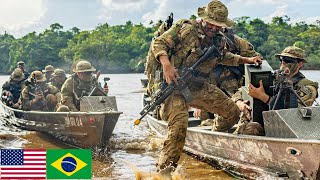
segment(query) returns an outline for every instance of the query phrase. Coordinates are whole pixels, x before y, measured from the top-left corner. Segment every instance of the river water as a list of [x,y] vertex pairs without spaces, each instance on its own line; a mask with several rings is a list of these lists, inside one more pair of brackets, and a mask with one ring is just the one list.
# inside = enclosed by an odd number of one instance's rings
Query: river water
[[[146,122],[143,121],[139,126],[133,127],[133,123],[134,119],[138,118],[142,107],[141,103],[142,99],[142,91],[140,79],[146,77],[142,74],[106,74],[99,78],[102,80],[104,76],[110,77],[109,86],[109,95],[117,97],[118,110],[124,112],[120,116],[119,120],[115,128],[108,151],[102,152],[96,150],[93,159],[93,179],[122,179],[126,180],[131,179],[159,179],[156,173],[155,164],[159,154],[162,140],[156,137],[149,129]],[[58,148],[73,148],[59,142],[47,135],[37,132],[23,131],[4,123],[4,121],[0,120],[0,148],[45,148],[49,149]],[[183,154],[180,159],[178,171],[172,179],[201,179],[205,180],[210,179],[233,179],[232,177],[220,170],[216,170],[208,164],[199,161],[189,155]],[[320,83],[320,71],[303,71],[307,78],[309,78]],[[9,76],[0,76],[0,86],[7,80]],[[2,114],[1,119],[5,118]]]

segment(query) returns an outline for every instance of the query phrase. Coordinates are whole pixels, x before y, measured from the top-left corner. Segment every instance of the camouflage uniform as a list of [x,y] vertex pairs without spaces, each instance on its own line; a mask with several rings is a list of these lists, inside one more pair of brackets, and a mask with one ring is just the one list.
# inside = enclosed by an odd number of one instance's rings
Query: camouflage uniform
[[[62,86],[64,83],[66,79],[66,75],[64,70],[60,69],[55,69],[52,75],[52,77],[49,81],[50,84],[56,87],[60,90],[61,90]],[[61,78],[61,81],[60,79],[58,80],[57,78]]]
[[[155,39],[152,51],[157,60],[161,55],[168,56],[169,49],[173,50],[170,60],[174,67],[180,69],[191,65],[199,59],[201,49],[208,47],[214,43],[220,50],[225,48],[225,40],[221,34],[216,34],[214,38],[210,38],[205,35],[199,23],[186,20],[180,20],[162,35]],[[213,59],[205,61],[197,68],[198,72],[198,77],[207,79],[204,83],[198,82],[195,78],[192,84],[189,88],[190,89],[194,100],[189,104],[193,107],[206,110],[223,116],[225,121],[236,123],[240,114],[239,110],[235,103],[224,94],[216,85],[210,84],[209,79],[209,74],[218,63],[222,63],[226,65],[237,66],[242,62],[240,56],[228,52],[224,52],[223,57],[218,59]],[[180,157],[185,141],[188,117],[188,106],[184,98],[180,92],[176,91],[166,99],[164,106],[164,113],[162,119],[168,119],[168,132],[157,165],[158,170],[168,169],[172,166],[175,167]],[[220,1],[212,1],[207,8],[198,8],[198,16],[209,23],[223,26],[230,25],[232,21],[227,18],[227,9]],[[218,16],[215,21],[212,16]]]
[[51,65],[47,65],[44,70],[41,71],[44,73],[45,73],[46,80],[47,84],[52,77],[52,75],[54,71],[54,67]]
[[[97,81],[97,80],[93,78],[92,77],[90,81],[83,81],[78,78],[77,74],[72,74],[64,83],[61,90],[61,104],[62,106],[56,111],[79,111],[80,109],[80,99],[84,96],[88,96],[92,91],[96,85]],[[88,61],[79,61],[76,66],[77,67],[73,70],[75,73],[82,72],[92,72],[97,71],[91,65]],[[104,96],[104,95],[101,91],[97,90],[92,93],[92,96]]]
[[23,71],[19,68],[16,68],[12,73],[9,80],[4,83],[2,87],[3,96],[5,94],[7,94],[6,91],[11,93],[8,93],[12,95],[12,105],[18,102],[18,101],[20,97],[21,91],[21,87],[23,83],[24,78],[25,79]]
[[[244,79],[243,80],[244,70],[244,65],[242,64],[238,66],[227,66],[220,64],[214,68],[210,78],[212,83],[216,84],[218,87],[230,97],[232,97],[238,90],[243,85]],[[245,57],[249,57],[260,56],[260,54],[255,51],[253,45],[249,42],[245,40],[234,34],[231,29],[225,29],[224,33],[227,39],[227,51],[228,51],[234,54],[238,54]],[[228,127],[233,126],[233,124],[225,124],[229,122],[223,121],[223,118],[217,116],[213,121],[212,119],[206,120],[201,123],[203,125],[214,125],[213,129],[217,131],[225,130]],[[200,117],[202,120],[210,118],[210,113],[208,116],[207,112],[202,110]]]
[[[220,64],[213,70],[213,77],[211,77],[212,82],[214,83],[230,97],[243,85],[244,65],[236,66],[227,66]],[[247,41],[232,33],[231,29],[226,29],[224,33],[227,38],[227,51],[228,51],[234,54],[238,54],[245,57],[249,57],[260,56],[260,54],[255,51],[253,45]]]
[[[55,87],[51,85],[45,83],[46,79],[43,74],[39,71],[35,71],[30,75],[35,76],[35,84],[31,83],[27,83],[29,84],[23,89],[21,93],[21,97],[22,109],[25,110],[32,110],[49,111],[53,111],[55,108],[58,101],[60,101],[60,97],[61,95],[58,89]],[[41,92],[44,97],[44,99],[35,102],[35,97],[39,92],[40,90]],[[29,79],[27,80],[30,82],[33,80]]]
[[[318,96],[318,92],[317,91],[319,87],[317,82],[312,81],[306,78],[305,77],[300,71],[299,73],[292,77],[291,79],[293,83],[293,87],[294,89],[302,100],[307,106],[312,106],[313,103]],[[299,103],[299,107],[303,107],[303,105],[300,101]]]

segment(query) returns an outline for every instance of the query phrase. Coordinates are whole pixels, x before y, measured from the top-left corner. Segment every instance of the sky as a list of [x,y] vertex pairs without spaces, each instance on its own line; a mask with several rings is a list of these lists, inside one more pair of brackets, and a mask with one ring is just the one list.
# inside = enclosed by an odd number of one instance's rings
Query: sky
[[[160,19],[163,20],[173,11],[175,21],[182,18],[188,18],[193,14],[197,14],[198,7],[203,7],[211,1],[209,0],[0,0],[0,34],[4,34],[5,31],[17,37],[21,37],[32,31],[41,32],[48,28],[52,23],[58,23],[64,27],[64,30],[68,30],[73,27],[77,27],[81,30],[93,30],[97,25],[107,23],[111,25],[123,24],[129,20],[135,24],[141,23],[147,26],[151,20],[156,21]],[[259,18],[267,22],[271,21],[272,17],[288,15],[291,19],[292,23],[304,21],[308,23],[314,23],[320,19],[319,8],[320,10],[320,0],[220,0],[229,8],[229,18],[233,19],[242,16],[248,16],[252,18]]]

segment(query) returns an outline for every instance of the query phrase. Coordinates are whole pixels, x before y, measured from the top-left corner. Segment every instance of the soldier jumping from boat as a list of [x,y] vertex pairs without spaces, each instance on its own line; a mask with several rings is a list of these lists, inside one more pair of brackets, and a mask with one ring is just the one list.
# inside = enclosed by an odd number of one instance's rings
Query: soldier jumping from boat
[[[223,35],[219,32],[222,27],[229,27],[234,23],[228,17],[228,11],[226,6],[219,1],[216,0],[209,3],[207,7],[198,9],[198,14],[201,20],[199,21],[180,20],[163,34],[155,39],[152,48],[153,53],[162,66],[165,79],[168,84],[176,83],[179,76],[177,69],[181,69],[185,67],[189,67],[198,60],[202,53],[204,48],[214,45],[221,50],[225,49],[226,44]],[[222,51],[224,55],[220,58],[215,58],[206,61],[200,65],[191,81],[189,88],[193,97],[193,101],[189,104],[194,107],[201,108],[213,113],[219,114],[225,118],[224,120],[236,123],[240,114],[239,110],[235,103],[230,99],[215,85],[209,82],[209,75],[211,70],[219,63],[236,66],[242,63],[249,63],[260,64],[262,61],[259,56],[251,58],[243,57],[228,52]],[[172,171],[176,166],[183,148],[186,134],[188,115],[188,104],[181,92],[175,91],[167,98],[164,104],[164,113],[162,118],[168,120],[168,131],[166,139],[157,164],[158,171],[165,173]],[[173,53],[169,61],[168,53],[169,49],[173,49]]]

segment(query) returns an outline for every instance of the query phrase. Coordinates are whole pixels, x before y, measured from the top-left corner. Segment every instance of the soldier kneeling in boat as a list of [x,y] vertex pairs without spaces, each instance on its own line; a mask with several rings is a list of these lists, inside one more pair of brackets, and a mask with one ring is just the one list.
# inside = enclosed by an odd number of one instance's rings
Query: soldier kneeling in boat
[[[304,63],[308,63],[305,57],[305,52],[300,48],[293,46],[288,46],[279,54],[274,55],[280,62],[280,70],[284,71],[286,77],[292,84],[293,89],[294,89],[299,97],[302,101],[298,101],[298,104],[292,105],[295,107],[289,107],[289,108],[309,106],[312,106],[314,101],[318,96],[318,83],[310,80],[305,77],[300,71]],[[260,87],[255,87],[250,83],[248,89],[248,94],[254,98],[258,99],[267,104],[268,104],[271,109],[275,103],[275,98],[270,96],[266,93],[264,89],[262,80],[260,80]],[[255,123],[257,124],[252,125],[252,123],[246,124],[250,121],[244,121],[242,125],[239,127],[238,132],[242,134],[257,135],[261,135],[261,130],[263,131],[262,125]],[[242,92],[238,91],[232,98],[236,103],[241,110],[247,112],[250,110],[250,107],[244,104],[242,97]],[[275,109],[282,109],[286,107],[275,106]],[[291,105],[291,102],[286,103]],[[291,101],[296,100],[289,99]]]
[[83,60],[78,62],[74,70],[74,74],[66,80],[62,87],[61,92],[61,104],[57,110],[58,112],[73,111],[80,111],[80,99],[84,96],[106,96],[108,92],[108,87],[102,88],[100,84],[97,80],[98,79],[93,76],[93,72],[97,70],[87,61]]
[[21,97],[22,109],[25,110],[29,110],[50,111],[54,111],[55,108],[57,104],[60,100],[61,93],[60,93],[59,89],[52,85],[46,83],[46,78],[41,71],[33,71],[30,76],[26,81],[26,87],[22,90],[20,99]]
[[5,83],[2,87],[2,101],[8,106],[18,109],[20,108],[20,102],[19,100],[21,91],[21,87],[25,78],[23,71],[19,68],[16,68],[12,73],[9,80],[5,82]]
[[55,69],[52,75],[52,77],[49,81],[50,84],[56,87],[61,91],[62,86],[64,83],[66,79],[66,75],[64,70],[60,69]]

